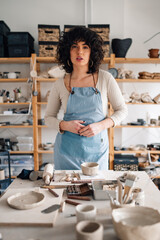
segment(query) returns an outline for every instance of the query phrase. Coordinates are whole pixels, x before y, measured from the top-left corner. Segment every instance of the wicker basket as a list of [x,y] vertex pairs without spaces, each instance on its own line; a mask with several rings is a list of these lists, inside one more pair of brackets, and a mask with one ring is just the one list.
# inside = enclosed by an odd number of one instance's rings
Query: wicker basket
[[58,42],[39,42],[39,56],[42,57],[56,57],[57,46]]
[[47,41],[52,42],[57,42],[59,41],[60,33],[60,26],[58,25],[38,25],[38,38],[39,42],[42,41],[49,42]]
[[98,24],[89,24],[88,27],[89,28],[93,31],[94,31],[99,34],[102,38],[104,42],[109,41],[110,26],[109,24],[102,24],[104,25]]

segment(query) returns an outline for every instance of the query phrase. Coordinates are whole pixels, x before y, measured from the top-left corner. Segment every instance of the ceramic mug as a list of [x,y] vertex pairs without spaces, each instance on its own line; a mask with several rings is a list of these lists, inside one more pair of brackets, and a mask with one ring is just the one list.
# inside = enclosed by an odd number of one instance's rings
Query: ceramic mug
[[93,221],[83,221],[79,222],[76,226],[76,230],[77,240],[103,240],[103,225],[101,223]]
[[151,58],[159,58],[159,49],[149,49],[149,54],[147,55]]
[[96,217],[96,207],[93,205],[79,204],[81,205],[77,205],[76,208],[77,223],[84,220],[90,220],[94,221]]
[[9,72],[8,74],[8,78],[13,79],[17,78],[16,77],[16,73],[14,72]]

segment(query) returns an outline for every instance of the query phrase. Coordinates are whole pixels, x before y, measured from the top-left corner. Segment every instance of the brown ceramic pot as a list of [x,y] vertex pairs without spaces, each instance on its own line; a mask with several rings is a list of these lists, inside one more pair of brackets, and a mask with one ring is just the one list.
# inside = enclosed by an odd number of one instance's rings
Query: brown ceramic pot
[[159,49],[150,49],[149,52],[148,56],[151,58],[158,58],[159,56]]

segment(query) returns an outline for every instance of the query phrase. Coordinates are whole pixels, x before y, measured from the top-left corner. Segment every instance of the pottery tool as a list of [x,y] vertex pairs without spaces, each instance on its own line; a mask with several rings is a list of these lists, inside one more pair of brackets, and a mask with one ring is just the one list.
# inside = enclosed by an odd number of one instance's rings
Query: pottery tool
[[60,204],[55,204],[41,211],[41,213],[45,213],[45,214],[53,212],[59,209],[61,206]]
[[118,188],[118,200],[121,205],[122,203],[122,198],[123,186],[119,178],[117,178]]
[[52,189],[48,188],[49,192],[53,194],[55,197],[59,197],[59,195]]
[[69,200],[70,199],[76,199],[81,200],[90,201],[91,199],[91,198],[84,196],[67,196]]
[[66,199],[65,202],[71,205],[77,206],[78,205],[82,203],[80,203],[69,200]]
[[80,196],[89,195],[93,192],[92,191],[89,186],[88,183],[83,183],[85,184],[77,185],[71,185],[67,186],[66,193],[67,191],[67,195],[73,195],[71,196],[75,195]]
[[129,198],[131,194],[134,183],[136,179],[136,176],[133,174],[127,174],[125,183],[124,187],[123,202],[125,205],[129,199]]
[[92,181],[90,180],[72,180],[71,183],[92,183]]
[[65,202],[65,201],[61,203],[61,208],[59,210],[60,212],[64,212],[66,203]]
[[44,185],[42,186],[41,187],[41,188],[54,189],[59,189],[63,188],[63,189],[68,187],[69,186],[71,185]]
[[51,164],[46,164],[44,169],[43,176],[43,177],[45,184],[49,185],[51,181],[51,180],[53,177],[53,165]]

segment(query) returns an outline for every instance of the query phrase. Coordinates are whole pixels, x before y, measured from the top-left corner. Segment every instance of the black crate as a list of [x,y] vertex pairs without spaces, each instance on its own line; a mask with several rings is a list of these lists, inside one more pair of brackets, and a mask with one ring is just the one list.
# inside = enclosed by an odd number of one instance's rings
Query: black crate
[[0,21],[0,33],[5,36],[7,36],[7,33],[10,32],[10,29],[4,21]]
[[7,37],[3,35],[0,33],[0,45],[7,45]]
[[88,28],[89,28],[93,31],[94,31],[101,36],[104,42],[109,41],[110,26],[109,24],[88,24]]
[[56,42],[56,41],[58,42],[59,41],[60,33],[60,26],[58,25],[45,25],[39,24],[38,27],[38,41],[41,42],[39,41],[45,42],[43,41],[48,42]]
[[132,155],[125,155],[119,154],[115,154],[114,159],[114,170],[117,171],[138,171],[138,158]]
[[8,53],[9,57],[30,57],[31,55],[34,51],[33,49],[26,45],[9,45],[8,48]]
[[9,47],[11,45],[27,45],[32,49],[34,49],[34,38],[27,32],[12,32],[8,33],[8,43]]
[[0,34],[0,57],[8,57],[8,52],[7,41],[7,37],[3,36],[5,35]]
[[1,45],[0,46],[0,57],[8,57],[8,50],[7,46]]
[[42,57],[56,57],[57,50],[57,46],[58,42],[39,42],[39,56]]

